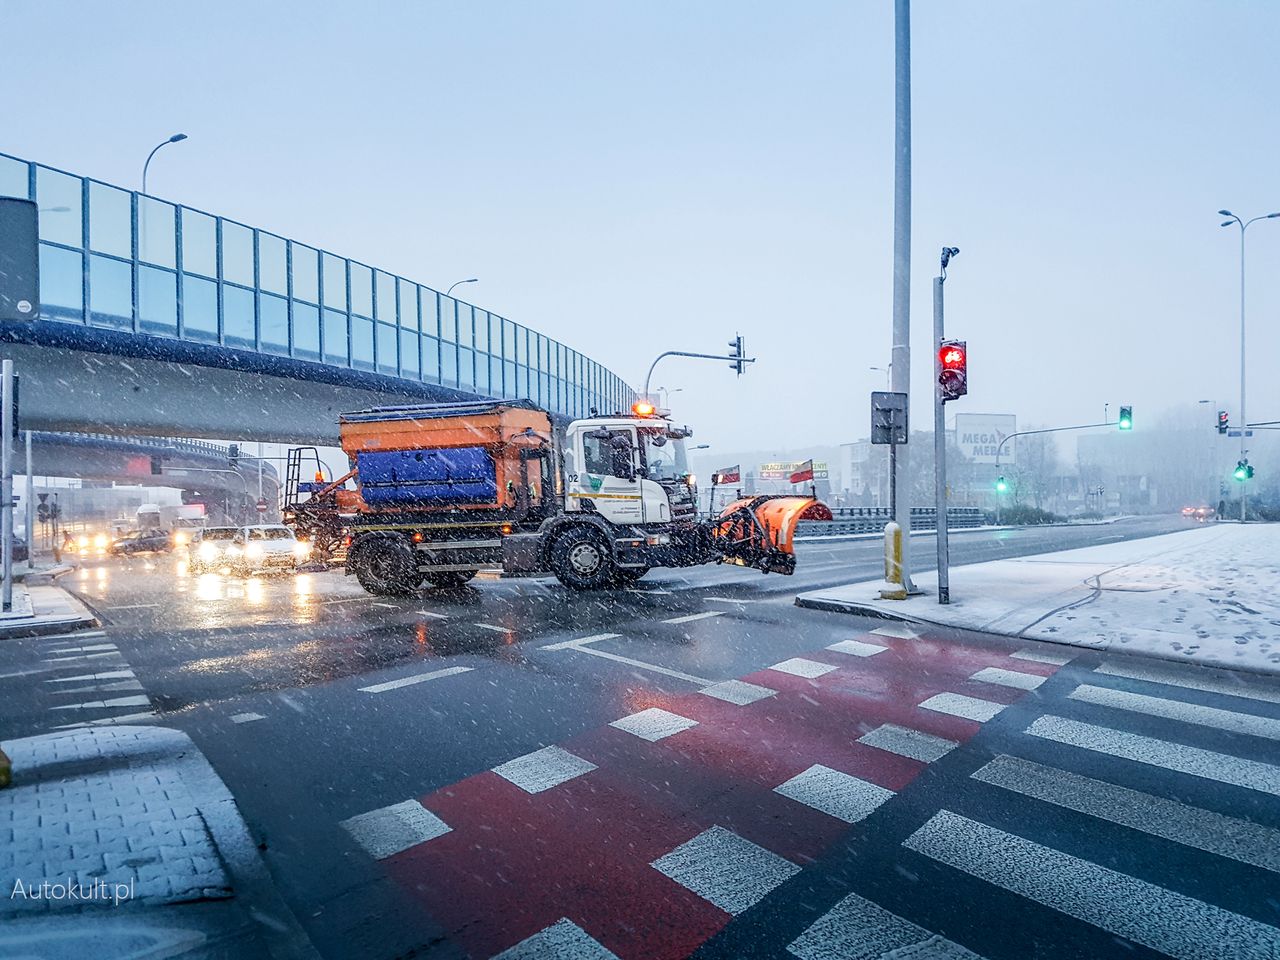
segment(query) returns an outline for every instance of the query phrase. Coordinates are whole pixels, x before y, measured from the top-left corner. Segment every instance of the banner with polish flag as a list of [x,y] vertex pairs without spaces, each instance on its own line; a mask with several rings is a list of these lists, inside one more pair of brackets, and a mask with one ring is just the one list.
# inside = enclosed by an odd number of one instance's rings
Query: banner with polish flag
[[713,479],[716,485],[720,485],[740,482],[740,465],[735,465],[731,467],[721,468],[715,472]]
[[794,471],[789,474],[789,483],[813,482],[814,478],[814,469],[813,460],[809,459],[802,463],[797,465]]

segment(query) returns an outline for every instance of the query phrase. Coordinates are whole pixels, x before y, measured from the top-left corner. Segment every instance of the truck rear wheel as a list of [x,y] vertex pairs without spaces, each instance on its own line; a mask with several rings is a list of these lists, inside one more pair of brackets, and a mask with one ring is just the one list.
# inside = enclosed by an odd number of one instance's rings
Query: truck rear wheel
[[348,564],[365,590],[376,595],[401,595],[413,592],[422,582],[422,575],[417,569],[417,558],[410,544],[401,537],[378,536],[354,543],[348,558]]
[[478,571],[473,570],[465,571],[446,571],[424,574],[425,581],[438,588],[456,588],[462,586],[472,579]]
[[563,585],[577,590],[599,589],[608,586],[617,573],[605,538],[591,526],[574,527],[560,535],[554,542],[551,552],[551,569]]

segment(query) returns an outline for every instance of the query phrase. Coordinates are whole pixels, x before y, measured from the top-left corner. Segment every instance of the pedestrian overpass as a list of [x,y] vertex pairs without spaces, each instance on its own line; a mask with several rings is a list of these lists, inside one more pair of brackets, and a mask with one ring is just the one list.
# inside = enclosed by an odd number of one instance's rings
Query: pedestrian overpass
[[0,153],[0,195],[34,199],[40,208],[40,319],[0,322],[0,354],[12,358],[21,377],[22,427],[39,430],[335,444],[338,413],[375,405],[489,397],[530,399],[562,418],[629,407],[634,391],[612,372],[566,345],[497,314],[383,270],[245,224]]

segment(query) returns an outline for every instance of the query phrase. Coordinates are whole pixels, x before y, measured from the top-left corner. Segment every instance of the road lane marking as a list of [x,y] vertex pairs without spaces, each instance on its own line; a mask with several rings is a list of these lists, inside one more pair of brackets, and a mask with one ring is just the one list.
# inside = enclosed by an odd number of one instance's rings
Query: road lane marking
[[486,630],[503,634],[509,634],[514,632],[507,628],[501,626],[480,622],[475,622],[472,625]]
[[702,689],[699,693],[739,706],[745,706],[765,698],[776,696],[778,692],[763,686],[739,680],[728,680],[719,683],[715,683]]
[[1007,790],[1203,851],[1275,872],[1280,873],[1280,831],[1257,824],[1012,756],[999,755],[970,776],[975,779]]
[[1013,688],[1028,691],[1038,688],[1047,678],[1042,676],[1007,670],[995,667],[987,667],[971,675],[969,679]]
[[1030,734],[1051,741],[1206,779],[1280,796],[1280,767],[1197,748],[1050,715],[1046,715],[1035,720],[1025,731]]
[[116,650],[119,648],[113,643],[103,643],[99,644],[77,647],[69,647],[46,650],[45,653],[56,654],[83,653],[101,652],[107,650]]
[[340,825],[366,852],[376,859],[383,859],[451,832],[452,828],[416,800],[408,800],[378,809],[342,821]]
[[1137,693],[1085,684],[1079,686],[1067,696],[1072,699],[1090,704],[1141,713],[1151,716],[1204,726],[1224,731],[1280,740],[1280,719],[1269,718]]
[[78,640],[106,636],[106,630],[94,630],[92,631],[77,631],[68,633],[51,635],[45,635],[38,638],[41,642],[49,642],[73,639]]
[[626,588],[626,592],[636,594],[659,595],[672,595],[671,591],[659,589]]
[[610,726],[651,742],[656,742],[697,725],[696,721],[657,707],[653,707],[630,715],[610,723]]
[[736,916],[762,900],[767,894],[800,871],[800,867],[780,856],[720,826],[713,826],[651,863],[652,867],[727,913]]
[[922,635],[905,624],[890,624],[870,631],[871,634],[892,638],[903,639],[915,639]]
[[114,657],[119,659],[121,655],[118,650],[108,652],[84,654],[76,656],[48,658],[44,658],[41,662],[48,663],[56,663],[67,664],[82,661]]
[[723,616],[724,611],[705,611],[703,612],[681,616],[663,620],[661,622],[669,624],[680,624]]
[[240,724],[265,719],[265,716],[257,713],[248,712],[233,715],[229,718],[233,723]]
[[382,602],[375,601],[371,604],[377,607],[389,609],[399,609],[398,605]]
[[321,605],[327,605],[345,603],[360,601],[369,601],[373,599],[372,596],[358,596],[346,598],[337,598],[328,600],[320,601]]
[[1263,683],[1228,673],[1211,673],[1202,668],[1184,668],[1162,665],[1134,665],[1108,661],[1096,668],[1095,672],[1106,675],[1176,686],[1206,692],[1217,693],[1280,704],[1280,687],[1272,682]]
[[547,960],[553,958],[568,960],[621,960],[614,954],[567,918],[563,918],[492,958],[492,960]]
[[978,722],[989,721],[1004,709],[1006,705],[955,693],[941,693],[927,699],[918,705],[922,708]]
[[137,604],[110,606],[104,608],[106,611],[112,611],[151,608],[155,608],[161,605],[157,603],[149,604]]
[[450,619],[447,615],[425,610],[419,610],[415,612],[419,615],[434,619],[445,620]]
[[1031,648],[1027,648],[1008,655],[1012,658],[1058,666],[1063,666],[1070,662],[1073,657],[1044,653]]
[[153,710],[148,711],[84,721],[56,726],[52,729],[69,729],[93,726],[104,726],[129,724],[153,719],[158,717],[158,713]]
[[735,604],[749,604],[759,602],[759,599],[749,599],[712,596],[703,597],[704,601],[713,602],[719,602]]
[[73,704],[58,705],[48,708],[52,710],[63,710],[96,709],[143,706],[151,705],[148,697],[144,695],[133,696],[114,698],[105,700],[91,701]]
[[609,639],[613,639],[622,636],[614,633],[603,633],[582,638],[545,645],[539,649],[550,651],[554,651],[578,647],[582,645],[589,644]]
[[1254,920],[943,810],[936,814],[904,842],[905,847],[992,884],[1104,930],[1182,960],[1201,960],[1212,957],[1268,957],[1280,952],[1280,929]]
[[864,819],[895,795],[891,790],[820,764],[816,764],[775,788],[775,792],[848,823],[854,823]]
[[134,678],[136,674],[130,669],[86,674],[67,677],[50,679],[43,682],[47,683],[63,683],[79,681],[109,680]]
[[436,679],[468,672],[474,669],[469,667],[456,666],[446,668],[359,688],[360,692],[379,694],[404,687]]
[[75,688],[59,689],[47,691],[54,694],[63,695],[103,692],[138,691],[143,689],[142,684],[136,680],[123,680],[104,683],[97,683]]
[[532,794],[540,793],[597,769],[596,765],[558,746],[552,745],[495,766],[492,771],[526,792]]
[[913,958],[924,960],[984,960],[980,956],[940,936],[932,933],[855,894],[849,894],[787,946],[787,950],[801,960],[891,960]]
[[767,669],[803,678],[814,679],[836,670],[836,666],[803,658],[798,657],[788,659],[768,667]]
[[884,652],[890,648],[880,645],[866,643],[854,640],[844,640],[827,646],[826,649],[836,652],[862,657],[869,657]]
[[859,737],[858,742],[912,759],[927,763],[937,760],[958,746],[958,742],[921,731],[893,724],[885,724]]

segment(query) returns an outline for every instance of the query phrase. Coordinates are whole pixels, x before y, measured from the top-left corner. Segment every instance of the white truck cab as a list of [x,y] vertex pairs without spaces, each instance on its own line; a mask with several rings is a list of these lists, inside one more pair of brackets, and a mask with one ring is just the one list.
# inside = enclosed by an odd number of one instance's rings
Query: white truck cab
[[693,434],[688,427],[676,425],[656,411],[650,416],[622,417],[596,417],[572,422],[566,430],[564,483],[566,512],[594,512],[614,524],[664,525],[696,519],[696,497],[686,455],[685,439]]

